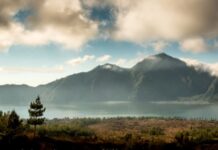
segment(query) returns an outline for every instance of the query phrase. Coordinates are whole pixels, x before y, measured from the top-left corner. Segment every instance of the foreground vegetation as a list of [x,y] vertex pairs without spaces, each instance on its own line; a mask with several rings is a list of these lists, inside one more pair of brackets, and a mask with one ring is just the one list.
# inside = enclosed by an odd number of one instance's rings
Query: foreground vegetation
[[[179,118],[143,118],[145,117],[135,118],[128,117],[122,118],[92,118],[70,119],[66,118],[62,119],[45,120],[45,123],[37,128],[37,133],[34,138],[34,127],[28,125],[26,120],[20,121],[18,117],[15,122],[8,120],[13,120],[13,117],[10,117],[12,113],[0,113],[0,146],[2,150],[3,148],[8,149],[152,149],[150,150],[159,149],[218,149],[218,121],[214,120],[187,120]],[[14,127],[13,124],[17,124]]]

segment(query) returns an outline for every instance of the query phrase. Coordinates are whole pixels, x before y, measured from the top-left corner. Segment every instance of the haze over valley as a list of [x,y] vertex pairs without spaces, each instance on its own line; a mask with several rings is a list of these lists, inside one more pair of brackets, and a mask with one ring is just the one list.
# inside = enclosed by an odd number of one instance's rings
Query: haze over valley
[[146,116],[166,116],[203,117],[210,118],[217,117],[216,109],[218,98],[218,27],[217,0],[190,0],[186,2],[179,0],[174,1],[166,0],[140,0],[136,1],[128,0],[81,0],[44,0],[40,1],[32,0],[0,0],[0,105],[4,111],[17,109],[23,118],[27,116],[27,105],[39,95],[43,103],[50,111],[46,111],[48,117],[97,116],[141,115]]
[[90,150],[209,150],[218,150],[218,0],[68,0],[0,0],[0,149],[13,150],[63,150],[67,149]]
[[96,67],[87,72],[82,72],[58,79],[50,83],[33,87],[26,85],[0,85],[0,102],[4,109],[16,107],[23,115],[26,110],[22,108],[30,103],[30,101],[38,95],[40,95],[45,104],[51,111],[48,117],[52,118],[57,116],[62,117],[73,117],[78,116],[82,117],[113,116],[168,116],[174,117],[178,116],[185,117],[202,117],[206,118],[214,117],[218,117],[213,111],[218,107],[217,103],[218,99],[218,78],[203,68],[198,69],[194,66],[187,65],[187,63],[177,58],[175,58],[164,53],[153,55],[147,57],[130,68],[124,68],[117,65],[107,63]]

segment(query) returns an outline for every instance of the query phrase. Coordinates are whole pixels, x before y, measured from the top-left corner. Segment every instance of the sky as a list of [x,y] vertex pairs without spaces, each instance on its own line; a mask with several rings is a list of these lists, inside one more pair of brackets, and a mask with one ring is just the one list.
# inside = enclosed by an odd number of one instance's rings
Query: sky
[[188,65],[200,66],[206,68],[214,75],[218,75],[218,0],[191,0],[187,1],[181,0],[120,0],[42,0],[38,1],[34,0],[0,0],[0,85],[7,84],[27,84],[33,86],[47,83],[52,81],[75,73],[88,71],[99,65],[110,63],[129,68],[138,62],[150,55],[154,55],[163,52],[186,61]]

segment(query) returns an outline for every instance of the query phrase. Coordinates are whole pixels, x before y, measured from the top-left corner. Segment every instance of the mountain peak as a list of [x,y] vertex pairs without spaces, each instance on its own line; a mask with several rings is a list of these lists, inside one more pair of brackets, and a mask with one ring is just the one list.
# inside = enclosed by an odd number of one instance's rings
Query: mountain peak
[[101,65],[96,68],[99,68],[105,70],[118,71],[122,71],[125,69],[123,68],[122,68],[116,65],[108,63]]
[[173,58],[171,56],[163,52],[155,55],[152,56],[154,56],[163,58],[167,58],[165,57],[170,58],[168,57]]
[[156,62],[157,61],[162,61],[166,60],[171,61],[180,61],[180,60],[169,55],[163,52],[162,53],[154,54],[156,55],[151,55],[145,58],[143,61],[149,61],[147,60],[154,61]]
[[133,67],[136,70],[142,70],[147,71],[151,70],[166,69],[171,69],[181,67],[185,67],[186,65],[185,63],[180,60],[169,55],[165,53],[158,53],[160,54],[152,55],[147,57],[143,60],[137,64]]
[[108,63],[101,65],[101,67],[106,68],[111,68],[116,66],[116,65]]
[[[173,57],[170,55],[166,53],[162,52],[163,53],[160,53],[153,55],[148,56],[147,58],[151,57],[154,57],[164,59],[172,59],[176,60],[174,59],[178,60],[178,59]],[[145,58],[145,59],[146,59],[146,58]]]

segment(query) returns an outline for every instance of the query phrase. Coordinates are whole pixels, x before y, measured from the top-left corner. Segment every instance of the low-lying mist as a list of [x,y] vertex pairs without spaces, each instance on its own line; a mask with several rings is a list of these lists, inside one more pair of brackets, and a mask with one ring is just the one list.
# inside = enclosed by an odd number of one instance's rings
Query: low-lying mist
[[[106,117],[122,117],[126,116],[137,117],[143,116],[148,117],[178,117],[187,118],[210,119],[218,119],[218,105],[216,104],[205,103],[199,102],[200,103],[195,102],[195,103],[178,102],[174,101],[170,102],[148,102],[144,103],[124,101],[107,101],[105,102],[79,103],[74,104],[76,105],[61,105],[57,106],[45,105],[46,108],[45,117],[49,119],[56,118],[73,118],[94,117],[92,118],[101,117],[99,118]],[[22,118],[28,118],[28,106],[0,106],[0,110],[5,111],[15,110]]]

